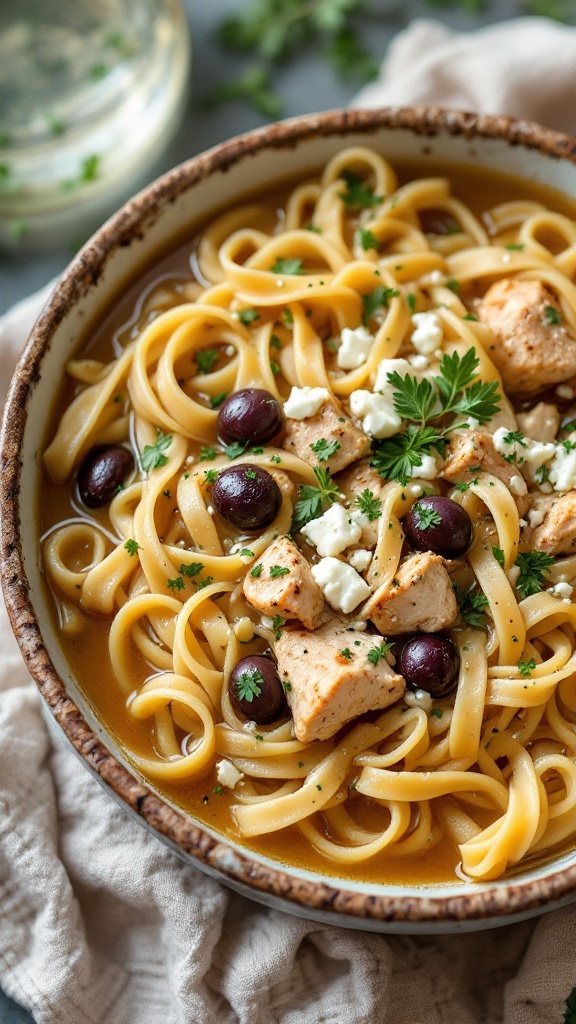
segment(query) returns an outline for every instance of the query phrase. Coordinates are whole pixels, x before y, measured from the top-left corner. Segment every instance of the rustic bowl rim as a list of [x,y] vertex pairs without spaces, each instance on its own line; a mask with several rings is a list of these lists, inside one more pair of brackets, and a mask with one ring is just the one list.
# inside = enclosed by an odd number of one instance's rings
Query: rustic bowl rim
[[29,670],[52,714],[77,752],[119,800],[193,862],[234,886],[249,887],[257,900],[275,896],[300,914],[323,912],[341,915],[341,922],[365,927],[369,921],[403,927],[473,922],[505,923],[509,917],[525,916],[576,898],[576,863],[555,869],[551,863],[545,876],[526,881],[512,879],[471,892],[465,890],[455,895],[435,895],[435,887],[423,886],[419,896],[404,896],[356,892],[322,880],[314,881],[291,874],[292,869],[263,862],[244,849],[212,835],[169,805],[141,782],[110,753],[69,696],[47,652],[28,592],[20,533],[19,496],[22,465],[19,454],[27,420],[27,404],[40,372],[42,359],[58,326],[80,298],[96,285],[111,254],[127,244],[183,192],[216,171],[224,171],[244,157],[267,148],[290,148],[313,136],[375,131],[382,128],[411,130],[424,138],[441,132],[471,139],[503,140],[576,165],[576,139],[529,121],[429,107],[395,107],[372,110],[345,109],[297,117],[240,135],[213,148],[172,169],[133,198],[100,229],[69,264],[32,331],[14,374],[5,408],[0,445],[0,508],[2,527],[2,585],[10,621]]

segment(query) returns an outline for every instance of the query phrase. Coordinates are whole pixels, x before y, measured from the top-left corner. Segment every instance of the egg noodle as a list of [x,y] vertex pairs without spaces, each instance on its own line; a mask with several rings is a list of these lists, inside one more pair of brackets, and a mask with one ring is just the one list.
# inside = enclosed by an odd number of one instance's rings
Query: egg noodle
[[[293,386],[326,388],[344,403],[356,389],[372,389],[379,362],[410,351],[411,312],[435,309],[444,333],[444,352],[476,350],[479,380],[502,382],[490,357],[491,331],[471,315],[458,293],[481,295],[489,283],[504,276],[542,281],[556,294],[565,322],[576,332],[576,225],[531,200],[501,203],[479,220],[452,192],[447,178],[423,178],[398,187],[395,171],[378,153],[361,147],[344,149],[328,164],[319,179],[294,186],[281,214],[255,201],[217,217],[202,233],[197,250],[197,278],[171,297],[160,282],[145,300],[134,337],[111,363],[76,358],[66,368],[77,389],[44,456],[51,480],[70,489],[83,456],[95,445],[126,444],[139,453],[168,437],[154,468],[135,471],[102,516],[76,505],[76,514],[48,531],[43,540],[44,568],[57,604],[63,636],[82,638],[94,616],[110,620],[109,650],[114,686],[120,689],[133,717],[150,723],[150,756],[128,749],[125,754],[146,779],[173,783],[210,772],[218,758],[229,761],[244,776],[231,793],[231,823],[246,840],[296,824],[312,847],[342,871],[378,854],[404,858],[433,848],[443,836],[459,846],[462,873],[471,880],[492,880],[529,855],[539,855],[576,836],[576,606],[544,589],[519,601],[513,581],[520,536],[519,512],[507,486],[488,472],[479,472],[465,492],[439,480],[384,481],[378,531],[376,588],[391,584],[402,554],[402,520],[420,491],[445,493],[464,506],[475,525],[475,541],[461,564],[488,600],[484,629],[458,620],[450,634],[460,653],[459,685],[452,695],[421,704],[404,701],[350,723],[331,739],[305,744],[294,738],[291,718],[255,729],[235,714],[226,688],[232,669],[245,654],[274,648],[276,627],[247,604],[241,581],[275,537],[290,533],[297,487],[317,484],[312,465],[278,446],[243,452],[232,461],[217,440],[218,405],[224,395],[246,387],[263,388],[284,402]],[[223,468],[249,462],[270,471],[280,485],[283,505],[270,527],[247,536],[224,524],[210,505],[211,482]],[[331,340],[363,323],[363,298],[379,286],[390,296],[371,325],[375,338],[366,361],[354,370],[339,369]],[[451,216],[458,227],[448,234],[424,234],[417,211],[433,208]],[[342,200],[350,172],[368,187],[375,201],[362,210]],[[576,578],[576,556],[556,559],[545,585]],[[190,362],[210,344],[220,352],[218,367],[190,375]],[[381,825],[369,828],[354,811],[362,797],[372,799]],[[500,422],[515,430],[515,413],[503,392]],[[564,241],[558,253],[544,243],[551,235]],[[530,675],[518,666],[534,662]]]

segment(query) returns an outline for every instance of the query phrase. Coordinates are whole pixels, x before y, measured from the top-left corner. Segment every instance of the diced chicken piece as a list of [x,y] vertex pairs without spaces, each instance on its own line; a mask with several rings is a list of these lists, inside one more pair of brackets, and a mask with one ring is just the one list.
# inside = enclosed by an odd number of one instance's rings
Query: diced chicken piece
[[285,439],[283,443],[284,449],[295,454],[310,465],[315,466],[319,464],[318,454],[311,447],[324,439],[328,446],[337,443],[338,447],[328,459],[320,462],[322,466],[328,469],[332,474],[340,471],[356,460],[367,454],[370,449],[370,440],[352,421],[345,413],[340,403],[333,398],[329,398],[315,415],[301,420],[287,418],[285,424]]
[[562,496],[542,495],[531,495],[530,508],[527,514],[528,526],[522,530],[522,549],[541,551],[553,555],[575,554],[576,550],[576,491],[572,490]]
[[551,403],[539,402],[530,411],[517,414],[518,428],[525,436],[544,443],[554,442],[559,429],[561,417],[557,407]]
[[[358,507],[355,503],[355,499],[366,490],[370,491],[375,499],[379,499],[384,485],[383,480],[375,469],[370,466],[367,458],[356,462],[337,476],[335,480],[340,492],[344,494],[347,501],[353,509]],[[377,542],[379,523],[379,518],[369,521],[365,516],[361,518],[357,516],[356,520],[362,527],[362,533],[358,543],[365,548],[374,548]]]
[[502,376],[505,392],[512,397],[529,397],[576,375],[576,339],[564,322],[555,296],[540,281],[504,279],[492,284],[478,306],[479,317],[492,329],[496,343],[489,353]]
[[381,637],[350,630],[348,626],[332,616],[329,620],[313,632],[294,629],[284,629],[275,647],[281,681],[290,683],[287,693],[287,699],[292,711],[296,737],[303,742],[328,739],[334,735],[343,724],[368,711],[385,708],[402,697],[405,687],[404,678],[393,671],[384,657],[378,658],[375,665],[368,657],[370,651],[378,648],[382,641]]
[[458,608],[451,581],[443,559],[430,551],[410,555],[401,563],[391,584],[380,587],[361,609],[362,617],[369,618],[384,635],[394,635],[412,631],[435,632],[453,623],[458,613]]
[[450,482],[459,481],[469,482],[478,472],[483,471],[491,474],[502,481],[515,498],[521,516],[527,507],[526,486],[517,465],[508,461],[496,450],[491,434],[479,431],[463,431],[454,436],[447,449],[446,461],[441,475]]
[[[245,597],[252,606],[264,614],[273,617],[278,615],[287,620],[296,618],[310,629],[314,629],[320,620],[324,607],[324,599],[321,589],[313,578],[310,565],[292,540],[286,537],[280,537],[266,549],[260,559],[247,574],[244,580],[243,587]],[[288,569],[288,572],[278,572],[277,569]]]

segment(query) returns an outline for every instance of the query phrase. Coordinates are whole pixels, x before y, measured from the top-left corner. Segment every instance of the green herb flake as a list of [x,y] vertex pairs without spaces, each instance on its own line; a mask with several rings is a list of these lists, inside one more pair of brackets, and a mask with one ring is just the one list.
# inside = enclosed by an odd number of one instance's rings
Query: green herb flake
[[560,311],[555,307],[551,305],[547,305],[545,308],[545,319],[547,323],[553,325],[557,325],[561,323],[562,319]]
[[317,456],[319,461],[326,461],[340,449],[340,443],[336,440],[328,442],[326,438],[321,438],[309,446]]
[[179,576],[174,579],[167,579],[167,585],[168,589],[175,591],[182,591],[185,587],[185,583],[181,576]]
[[303,263],[301,258],[284,258],[278,257],[270,268],[270,271],[275,274],[286,275],[301,275],[303,272]]
[[260,318],[260,313],[256,309],[252,308],[249,308],[238,311],[238,319],[243,325],[248,327],[252,323]]
[[411,292],[407,294],[406,299],[409,308],[412,314],[415,314],[417,302],[415,293]]
[[222,795],[225,791],[223,786],[219,784],[217,784],[213,789],[213,793],[217,795]]
[[531,676],[532,671],[536,668],[536,663],[534,659],[531,659],[527,661],[518,660],[517,666],[522,677],[527,677]]
[[279,363],[274,360],[270,360],[270,368],[273,376],[278,376],[281,372],[281,368]]
[[210,585],[213,581],[213,576],[208,576],[202,579],[195,580],[196,585],[198,589],[202,589]]
[[275,579],[281,577],[290,573],[290,568],[276,565],[270,567],[269,575],[271,579]]
[[[285,693],[289,693],[292,689],[292,685],[290,681],[286,680],[282,680],[282,686],[284,690]],[[298,762],[298,766],[301,767],[303,766],[303,762]]]
[[270,338],[270,348],[277,350],[282,350],[282,343],[280,338],[276,334],[272,334]]
[[216,409],[223,403],[227,396],[229,392],[224,392],[210,397],[209,401],[212,409]]
[[194,360],[197,366],[199,374],[208,374],[212,371],[219,358],[219,353],[217,349],[213,348],[206,348],[195,351]]
[[416,502],[413,507],[413,511],[416,521],[416,525],[418,529],[425,530],[433,526],[442,524],[442,517],[436,509],[424,505],[420,502]]
[[378,286],[372,292],[361,296],[363,308],[363,325],[367,327],[371,319],[379,309],[388,307],[390,300],[400,294],[397,289],[382,286]]
[[243,548],[240,552],[240,557],[254,557],[254,552],[247,548]]
[[140,547],[139,543],[133,539],[128,539],[124,544],[124,548],[126,549],[130,556],[134,556],[137,552]]
[[378,239],[370,230],[366,229],[360,228],[358,233],[359,235],[359,241],[363,250],[368,251],[372,249],[377,251],[380,243]]
[[497,546],[492,546],[492,552],[494,557],[498,563],[503,570],[505,567],[505,559],[503,550]]
[[239,457],[243,455],[246,451],[246,445],[239,442],[233,442],[230,444],[225,446],[224,450],[226,455],[230,460],[234,460]]
[[141,455],[141,463],[143,471],[147,473],[156,468],[162,467],[167,464],[168,458],[164,453],[170,446],[172,442],[172,435],[165,435],[157,428],[157,439],[155,445],[145,445]]
[[366,487],[363,492],[357,496],[354,502],[358,508],[368,519],[371,522],[381,517],[382,513],[381,508],[382,503],[380,498],[375,498],[373,492]]
[[455,583],[453,588],[457,601],[460,615],[466,624],[473,628],[486,628],[486,619],[484,611],[489,605],[488,600],[484,593],[478,590],[474,587],[465,592]]
[[520,570],[520,574],[516,582],[516,588],[522,599],[540,592],[543,588],[545,582],[544,578],[549,572],[554,563],[554,557],[543,552],[533,551],[518,554],[515,564]]
[[437,708],[433,708],[430,712],[430,717],[434,716],[435,717],[439,718],[439,719],[443,717],[443,713],[442,709]]
[[165,489],[162,493],[165,498],[169,499],[171,498],[171,492],[169,489]]
[[236,689],[239,699],[252,704],[253,698],[261,695],[264,682],[263,676],[259,669],[252,669],[241,673],[235,682]]
[[285,308],[282,313],[282,320],[285,325],[289,326],[293,325],[294,319],[293,321],[293,316],[292,312],[289,308]]
[[520,251],[524,249],[524,244],[516,243],[510,243],[505,246],[505,250],[512,251]]
[[352,653],[348,647],[347,647],[339,651],[340,656],[347,660],[351,660],[352,658]]
[[249,575],[253,578],[258,578],[261,576],[263,569],[263,563],[258,563],[251,569]]
[[189,564],[184,563],[180,565],[178,570],[181,575],[190,578],[192,578],[199,574],[204,568],[204,564],[199,562],[193,562]]
[[201,448],[200,456],[198,462],[207,461],[211,461],[215,459],[217,455],[216,449],[212,447],[208,447],[203,445]]
[[393,643],[383,642],[382,644],[369,650],[367,654],[367,659],[372,665],[377,665],[381,658],[385,658],[392,648]]
[[297,532],[304,525],[319,516],[324,511],[326,506],[336,501],[339,495],[339,490],[337,484],[332,479],[328,470],[318,465],[313,471],[318,483],[318,487],[306,484],[301,486],[299,492],[299,499],[296,503],[294,509],[293,532]]
[[349,209],[369,209],[379,205],[383,201],[383,197],[374,194],[374,190],[365,184],[360,177],[351,172],[345,171],[341,176],[346,185],[346,191],[338,195]]

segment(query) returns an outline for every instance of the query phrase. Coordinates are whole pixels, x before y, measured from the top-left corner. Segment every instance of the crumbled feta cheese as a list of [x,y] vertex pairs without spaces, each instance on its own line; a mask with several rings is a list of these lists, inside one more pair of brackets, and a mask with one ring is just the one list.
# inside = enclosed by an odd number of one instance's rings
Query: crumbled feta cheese
[[396,372],[401,376],[405,376],[412,373],[412,368],[408,360],[401,358],[393,359],[385,359],[380,362],[377,370],[374,388],[374,391],[382,392],[386,393],[386,389],[391,394],[394,389],[388,380],[388,373]]
[[556,597],[564,599],[570,599],[574,589],[574,587],[567,582],[560,582],[548,589],[548,593]]
[[511,253],[507,252],[502,255],[502,262],[505,263],[510,263],[511,261]]
[[527,520],[520,518],[519,520],[519,524],[520,528],[523,528],[527,526],[528,524]]
[[348,510],[350,517],[361,529],[367,526],[370,521],[367,515],[359,509],[355,508]]
[[408,357],[408,361],[413,368],[417,370],[423,370],[428,368],[430,364],[430,361],[427,355],[416,354]]
[[416,498],[420,497],[424,492],[424,488],[419,484],[413,483],[407,485],[405,489],[413,496]]
[[546,443],[530,439],[526,439],[527,443],[527,449],[525,453],[525,460],[522,466],[522,473],[530,483],[536,482],[536,473],[542,466],[553,458],[556,452],[556,445],[550,442]]
[[312,566],[312,575],[322,590],[327,601],[335,610],[350,613],[364,600],[370,595],[371,589],[368,585],[352,566],[334,557],[327,557],[321,559],[317,564]]
[[470,416],[467,420],[467,429],[472,430],[477,430],[480,425],[480,421],[475,418]]
[[503,455],[506,460],[521,465],[525,459],[527,447],[526,439],[519,440],[512,438],[512,432],[505,427],[501,427],[496,430],[492,436],[492,440],[495,448],[499,453]]
[[422,462],[420,466],[411,466],[410,477],[427,480],[433,480],[437,478],[439,474],[439,471],[436,460],[433,455],[427,454],[422,456]]
[[541,510],[533,509],[528,512],[528,519],[530,528],[535,528],[543,523],[544,517],[544,512]]
[[444,279],[444,274],[438,269],[433,271],[429,274],[429,278],[430,283],[435,284],[441,284]]
[[360,573],[367,568],[372,558],[372,551],[365,549],[357,549],[351,553],[348,559],[349,564]]
[[548,479],[556,491],[565,492],[576,488],[576,448],[567,451],[561,443],[556,449],[554,458],[550,464]]
[[432,698],[429,692],[419,689],[412,691],[407,689],[404,694],[404,702],[410,707],[417,707],[427,712],[431,711],[432,705]]
[[287,417],[298,420],[302,420],[315,415],[329,398],[329,392],[326,388],[304,386],[303,388],[292,387],[290,395],[284,404],[284,412]]
[[574,398],[574,392],[573,388],[565,384],[561,384],[555,388],[555,392],[559,397],[563,399],[570,400]]
[[317,548],[318,553],[322,556],[334,556],[359,540],[361,533],[361,527],[352,518],[342,505],[335,503],[322,515],[303,526],[301,532],[306,539]]
[[233,790],[237,784],[244,776],[230,761],[223,759],[215,763],[217,779],[219,784]]
[[398,432],[402,424],[402,418],[394,411],[391,389],[388,385],[387,393],[382,394],[361,390],[353,392],[350,396],[350,409],[353,415],[360,419],[365,433],[378,439],[387,438]]
[[510,478],[510,492],[518,496],[524,496],[527,492],[527,487],[523,477],[518,474],[515,475]]
[[443,329],[437,312],[433,311],[414,313],[411,318],[415,328],[410,339],[413,346],[420,354],[428,356],[438,348],[442,343],[444,336]]
[[353,330],[345,327],[341,333],[341,344],[338,350],[337,359],[337,365],[343,369],[356,369],[368,360],[375,338],[365,327],[361,326]]

